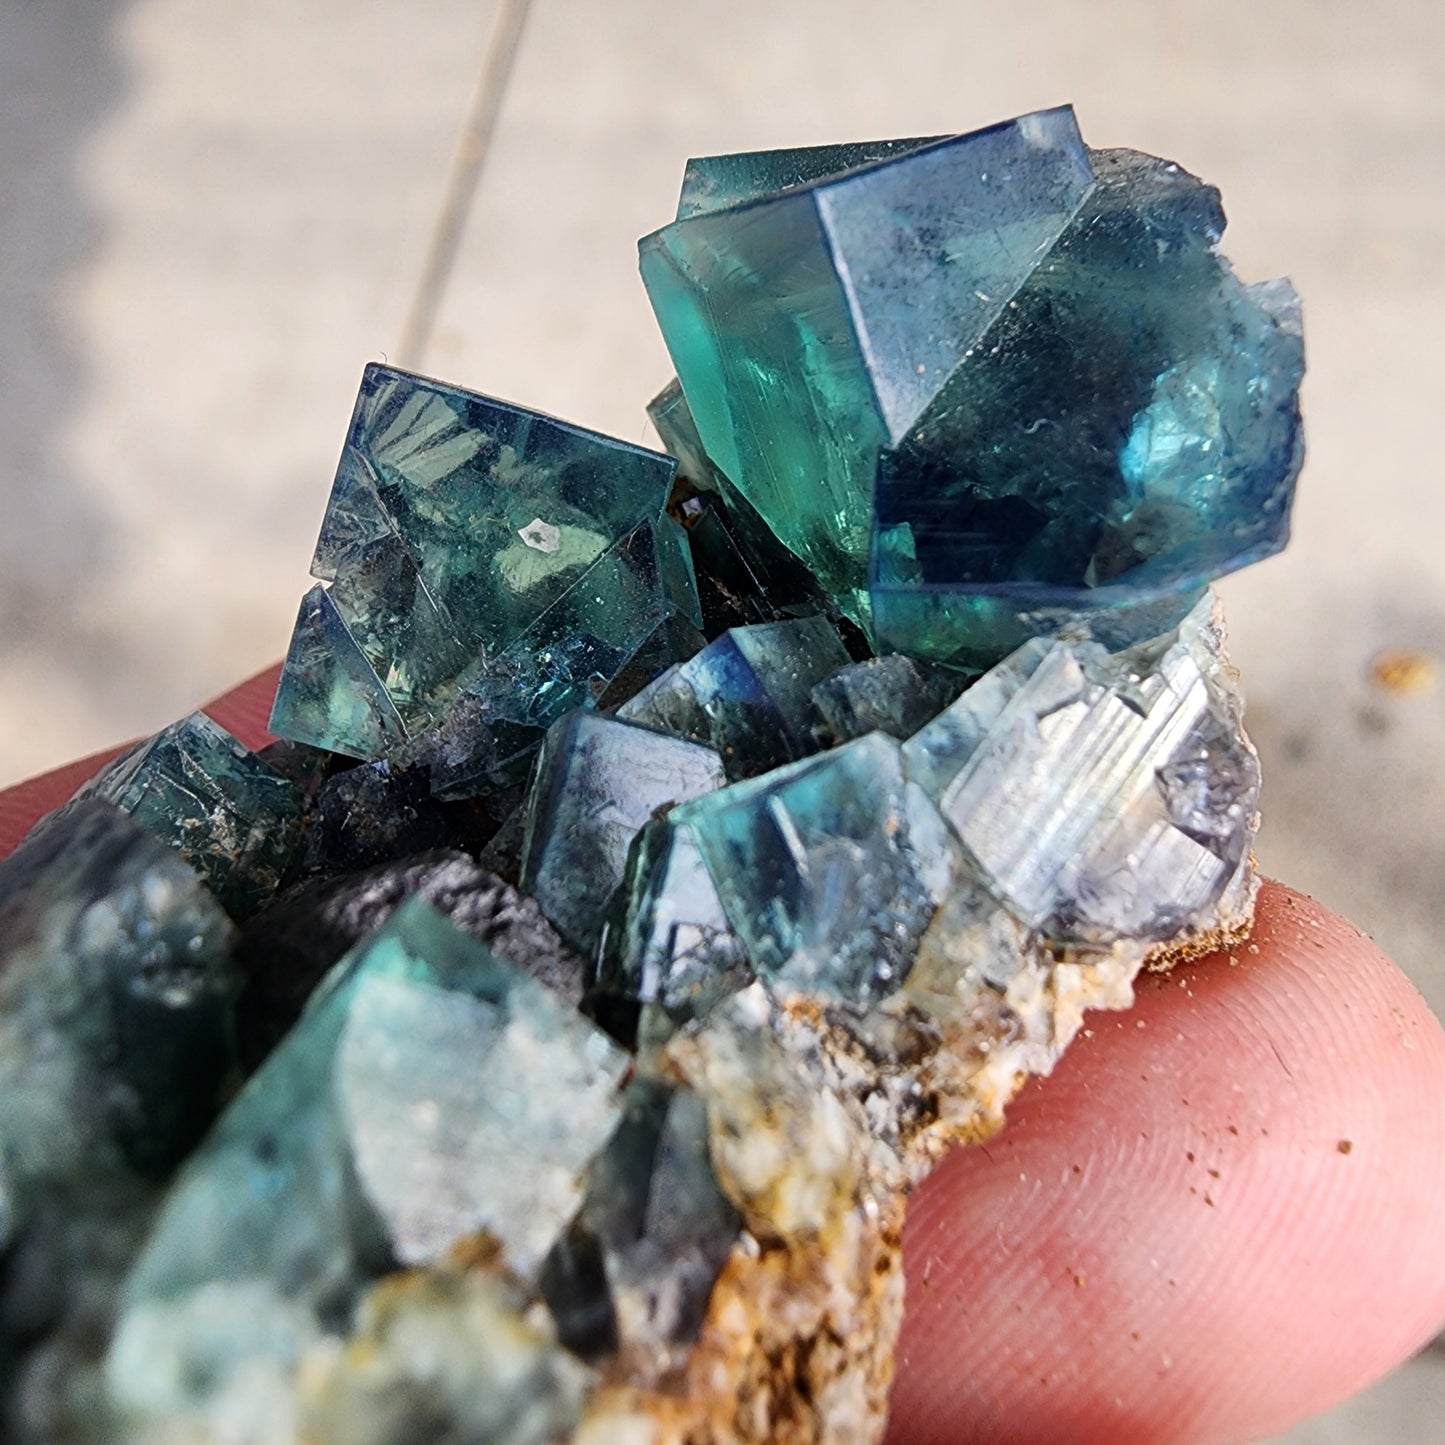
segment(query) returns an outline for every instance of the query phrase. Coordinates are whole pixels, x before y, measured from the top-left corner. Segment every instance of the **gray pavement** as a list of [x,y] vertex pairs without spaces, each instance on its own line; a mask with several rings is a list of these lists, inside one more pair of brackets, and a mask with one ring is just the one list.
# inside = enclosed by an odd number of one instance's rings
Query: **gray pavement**
[[[1445,10],[1428,0],[1142,0],[896,1],[856,0],[537,0],[513,90],[425,369],[638,440],[643,403],[669,373],[636,273],[633,240],[666,218],[688,153],[964,128],[1071,99],[1089,140],[1165,153],[1220,185],[1233,220],[1226,245],[1247,280],[1290,273],[1307,303],[1309,455],[1290,552],[1224,586],[1268,781],[1262,863],[1355,918],[1395,954],[1444,1013],[1442,846],[1445,836],[1445,669],[1445,507],[1437,429],[1445,382],[1445,96]],[[0,0],[0,704],[0,784],[164,722],[278,655],[285,645],[361,364],[394,348],[493,11],[489,2],[386,0],[203,6],[188,0]],[[1430,1355],[1339,1413],[1291,1434],[1292,1443],[1439,1441],[1445,1409],[1440,1358]],[[1416,664],[1380,674],[1371,663],[1386,648]]]

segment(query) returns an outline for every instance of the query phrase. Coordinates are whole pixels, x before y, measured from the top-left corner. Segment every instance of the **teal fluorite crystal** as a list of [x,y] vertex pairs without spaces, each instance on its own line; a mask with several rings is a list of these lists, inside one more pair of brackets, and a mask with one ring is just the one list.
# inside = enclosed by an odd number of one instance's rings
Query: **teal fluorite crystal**
[[132,749],[86,784],[76,797],[101,797],[130,814],[139,825],[181,854],[235,917],[252,911],[278,890],[298,846],[306,803],[306,787],[275,770],[199,711],[172,725]]
[[627,1087],[620,1126],[594,1165],[582,1211],[550,1255],[541,1284],[564,1341],[588,1359],[626,1347],[664,1353],[696,1340],[714,1281],[740,1230],[739,1216],[720,1189],[709,1157],[707,1106],[693,1091],[641,1076]]
[[621,1020],[634,1025],[643,1041],[663,1039],[675,1026],[703,1016],[724,996],[750,983],[753,976],[746,949],[730,922],[691,828],[668,817],[651,821],[635,840],[602,942],[594,1008],[629,1002],[637,1007],[639,1018]]
[[461,705],[476,704],[492,738],[495,756],[489,757],[487,772],[464,779],[456,769],[446,783],[450,792],[484,791],[500,783],[523,782],[546,728],[569,710],[599,704],[615,691],[629,692],[670,664],[687,657],[703,646],[702,619],[690,552],[680,524],[665,514],[643,523],[604,556],[510,646],[467,681]]
[[234,927],[193,871],[125,814],[101,799],[88,799],[53,819],[0,866],[0,1150],[12,1183],[80,1175],[90,1169],[125,1166],[142,1173],[163,1173],[188,1152],[216,1106],[232,1065],[232,1013],[240,979],[229,958]]
[[828,179],[936,144],[948,137],[934,137],[819,146],[694,158],[687,162],[676,217],[680,221],[700,214],[721,210],[810,183]]
[[[366,369],[311,570],[324,585],[306,596],[277,698],[272,728],[284,736],[362,757],[375,757],[440,721],[450,701],[586,576],[592,591],[620,583],[625,566],[613,553],[638,526],[659,520],[671,484],[673,463],[661,456],[526,410],[376,364]],[[664,590],[686,588],[684,563],[659,561]],[[616,643],[629,652],[641,637]]]
[[619,717],[710,744],[719,754],[730,780],[750,777],[811,753],[817,749],[816,727],[821,720],[812,700],[813,687],[849,659],[836,630],[822,617],[810,617],[729,629],[687,662],[672,666],[619,708]]
[[887,654],[844,666],[817,684],[812,691],[812,702],[832,739],[842,743],[878,730],[900,741],[912,735],[958,695],[963,683],[958,674],[925,664],[900,654]]
[[921,789],[907,777],[899,744],[876,732],[825,754],[709,795],[674,811],[673,822],[691,830],[732,928],[743,941],[756,972],[784,987],[869,1002],[895,989],[907,973],[920,936],[950,889],[961,858],[943,819]]
[[679,461],[679,482],[693,494],[684,494],[676,504],[696,566],[704,628],[709,636],[733,626],[815,614],[831,607],[826,593],[796,555],[783,545],[747,500],[715,466],[705,452],[680,387],[675,379],[648,405],[649,416],[669,452]]
[[1243,287],[1215,248],[1224,224],[1216,193],[1175,166],[1130,152],[1089,152],[1066,108],[943,141],[838,156],[843,173],[828,176],[826,151],[802,169],[788,156],[708,163],[701,204],[684,199],[685,216],[642,242],[642,269],[706,457],[883,648],[962,665],[991,661],[1035,633],[1086,623],[1113,647],[1163,631],[1180,619],[1209,579],[1280,548],[1301,451],[1297,394],[1302,366],[1296,301],[1286,283]]

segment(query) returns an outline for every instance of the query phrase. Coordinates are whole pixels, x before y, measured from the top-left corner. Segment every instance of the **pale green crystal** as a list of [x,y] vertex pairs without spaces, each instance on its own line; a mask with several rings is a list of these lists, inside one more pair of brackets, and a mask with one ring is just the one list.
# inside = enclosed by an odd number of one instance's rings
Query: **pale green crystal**
[[252,1374],[285,1392],[305,1353],[331,1334],[342,1333],[367,1284],[401,1264],[426,1265],[483,1232],[501,1243],[515,1272],[534,1272],[581,1201],[587,1167],[619,1118],[616,1086],[627,1066],[626,1055],[550,992],[413,898],[322,982],[302,1019],[232,1104],[181,1176],[127,1285],[127,1308],[112,1350],[110,1380],[118,1402],[139,1419],[178,1413],[221,1433],[235,1393]]

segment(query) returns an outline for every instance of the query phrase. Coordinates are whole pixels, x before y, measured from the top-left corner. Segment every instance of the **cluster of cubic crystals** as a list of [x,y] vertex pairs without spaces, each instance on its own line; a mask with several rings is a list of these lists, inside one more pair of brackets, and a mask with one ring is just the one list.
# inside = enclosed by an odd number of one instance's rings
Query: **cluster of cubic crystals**
[[1127,1006],[1136,970],[1236,937],[1249,925],[1259,776],[1206,578],[1280,544],[1297,454],[1298,336],[1285,288],[1244,289],[1212,248],[1222,222],[1213,192],[1162,161],[1083,149],[1068,112],[1049,112],[970,136],[693,161],[676,223],[643,243],[644,269],[681,375],[649,408],[670,457],[382,366],[367,368],[275,704],[276,744],[254,755],[199,713],[123,755],[0,864],[0,1439],[268,1444],[449,1439],[492,1445],[873,1442],[881,1437],[902,1295],[899,1241],[904,1195],[946,1148],[994,1131],[1024,1075],[1048,1072],[1090,1008]]
[[696,441],[719,488],[746,501],[882,648],[945,661],[990,661],[1029,637],[1084,620],[1101,641],[1135,642],[1175,624],[1212,577],[1275,552],[1285,541],[1289,503],[1302,452],[1297,392],[1303,366],[1297,298],[1284,281],[1245,287],[1215,249],[1225,224],[1217,192],[1175,165],[1133,152],[1087,149],[1067,107],[964,136],[693,162],[675,222],[642,241],[642,272],[674,362]]

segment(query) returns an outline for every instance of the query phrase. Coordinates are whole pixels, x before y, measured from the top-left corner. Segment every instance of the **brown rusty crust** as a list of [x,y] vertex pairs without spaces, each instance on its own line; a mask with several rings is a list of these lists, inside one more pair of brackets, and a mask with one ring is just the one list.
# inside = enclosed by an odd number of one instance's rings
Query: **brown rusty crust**
[[826,1248],[780,1246],[759,1251],[751,1240],[735,1248],[716,1285],[702,1333],[681,1375],[654,1391],[630,1387],[624,1382],[605,1383],[592,1397],[579,1439],[608,1440],[607,1422],[645,1419],[651,1424],[648,1445],[868,1445],[882,1437],[902,1309],[901,1208],[885,1223],[862,1207]]

